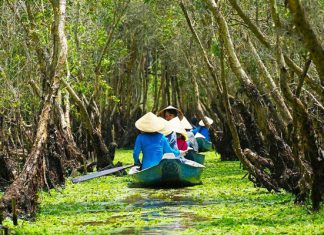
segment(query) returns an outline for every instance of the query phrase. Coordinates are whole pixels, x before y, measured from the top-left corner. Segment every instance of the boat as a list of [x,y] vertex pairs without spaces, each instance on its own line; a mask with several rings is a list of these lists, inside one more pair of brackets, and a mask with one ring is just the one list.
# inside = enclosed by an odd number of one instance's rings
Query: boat
[[186,159],[197,162],[198,163],[203,165],[205,160],[205,155],[198,153],[195,151],[191,149],[187,151],[189,152],[185,155],[185,157]]
[[159,164],[145,169],[141,171],[138,166],[132,167],[129,172],[135,184],[136,183],[145,186],[160,186],[167,187],[180,186],[195,185],[201,183],[201,175],[205,166],[194,161],[189,160],[182,157],[176,157],[172,154],[165,154]]
[[204,152],[211,151],[212,149],[212,144],[211,142],[206,140],[203,138],[196,138],[198,144],[199,152]]

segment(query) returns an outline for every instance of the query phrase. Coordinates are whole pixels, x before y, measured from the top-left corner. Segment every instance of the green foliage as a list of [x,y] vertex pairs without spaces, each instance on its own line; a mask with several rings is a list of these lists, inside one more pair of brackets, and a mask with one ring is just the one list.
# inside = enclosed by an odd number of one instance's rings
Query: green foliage
[[212,43],[211,50],[212,54],[216,57],[220,57],[221,53],[221,51],[219,43],[215,40],[213,40],[213,45]]
[[[203,177],[203,184],[198,186],[176,189],[153,189],[133,188],[129,187],[130,177],[123,177],[109,176],[74,185],[68,181],[64,189],[51,190],[50,194],[43,192],[39,193],[40,203],[40,210],[34,222],[20,220],[18,226],[14,227],[8,219],[5,223],[14,234],[108,234],[112,233],[139,234],[146,232],[155,233],[172,232],[176,234],[309,234],[320,234],[324,232],[324,210],[314,214],[309,212],[306,207],[294,205],[292,196],[286,192],[276,193],[269,193],[264,189],[254,188],[248,180],[242,178],[245,172],[239,168],[239,162],[221,162],[218,156],[209,151],[206,157],[206,167]],[[116,154],[116,161],[121,161],[126,164],[132,164],[132,151],[118,150]]]

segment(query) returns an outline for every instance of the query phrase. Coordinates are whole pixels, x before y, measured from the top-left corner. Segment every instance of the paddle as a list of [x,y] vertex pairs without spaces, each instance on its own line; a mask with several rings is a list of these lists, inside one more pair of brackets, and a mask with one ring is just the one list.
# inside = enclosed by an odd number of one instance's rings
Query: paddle
[[73,183],[77,183],[85,181],[102,176],[111,174],[119,171],[122,170],[133,167],[135,165],[129,165],[125,166],[117,167],[101,171],[96,172],[86,175],[74,178],[72,180]]

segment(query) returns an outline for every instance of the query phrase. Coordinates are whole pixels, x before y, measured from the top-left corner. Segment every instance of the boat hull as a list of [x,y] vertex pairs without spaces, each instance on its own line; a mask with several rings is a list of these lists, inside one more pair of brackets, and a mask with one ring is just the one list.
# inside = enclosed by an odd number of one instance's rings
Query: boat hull
[[211,151],[212,149],[212,143],[208,141],[207,141],[203,138],[196,138],[198,144],[199,152],[204,152]]
[[189,150],[187,154],[185,156],[186,159],[197,162],[198,163],[203,165],[205,160],[205,155],[198,153],[193,150]]
[[131,175],[135,183],[138,183],[144,185],[168,186],[183,185],[193,185],[201,183],[201,176],[204,166],[195,162],[185,159],[173,158],[171,159],[162,159],[158,165],[139,171],[138,169],[132,168],[129,174]]

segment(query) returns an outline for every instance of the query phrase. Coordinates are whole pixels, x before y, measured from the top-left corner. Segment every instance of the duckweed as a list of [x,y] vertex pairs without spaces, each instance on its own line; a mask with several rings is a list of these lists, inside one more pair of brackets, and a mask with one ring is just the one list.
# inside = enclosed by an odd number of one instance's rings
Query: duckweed
[[[287,192],[273,193],[261,188],[255,188],[252,183],[242,176],[246,174],[240,167],[239,162],[221,162],[219,157],[210,151],[206,155],[206,166],[202,178],[203,184],[191,187],[172,189],[154,189],[129,187],[131,180],[128,176],[108,176],[73,185],[69,180],[64,188],[39,193],[39,211],[34,221],[19,220],[19,225],[15,227],[8,218],[4,223],[15,234],[161,234],[298,234],[324,234],[324,209],[317,213],[310,212],[309,205],[302,206],[293,204],[294,197]],[[116,155],[116,160],[128,165],[132,163],[131,150],[117,150]]]

